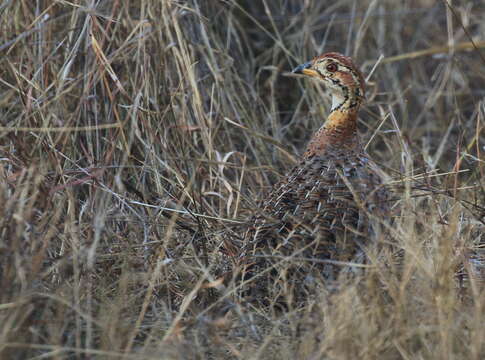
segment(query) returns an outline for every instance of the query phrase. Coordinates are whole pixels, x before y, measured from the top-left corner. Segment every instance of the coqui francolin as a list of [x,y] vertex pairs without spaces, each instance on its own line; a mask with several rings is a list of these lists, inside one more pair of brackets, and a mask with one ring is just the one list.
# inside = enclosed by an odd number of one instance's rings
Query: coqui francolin
[[280,182],[275,185],[252,220],[244,239],[244,246],[241,257],[242,281],[241,287],[245,296],[266,304],[272,303],[274,299],[284,297],[295,300],[316,284],[318,276],[325,280],[336,279],[342,268],[352,269],[352,263],[362,263],[369,242],[377,243],[381,233],[381,223],[388,215],[388,192],[384,186],[382,173],[364,150],[357,131],[358,111],[364,99],[365,81],[361,73],[350,58],[338,53],[326,53],[294,69],[292,73],[305,75],[322,81],[332,95],[332,108],[327,120],[311,139],[300,161]]

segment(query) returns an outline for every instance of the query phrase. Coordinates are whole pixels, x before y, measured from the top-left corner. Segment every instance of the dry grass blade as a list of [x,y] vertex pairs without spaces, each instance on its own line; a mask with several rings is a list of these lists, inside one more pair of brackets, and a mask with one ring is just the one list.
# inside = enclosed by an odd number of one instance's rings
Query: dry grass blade
[[442,54],[446,54],[452,51],[471,51],[480,49],[485,47],[485,41],[481,41],[473,42],[469,41],[460,43],[454,45],[436,46],[426,49],[402,54],[385,58],[381,61],[383,64],[388,63],[405,60],[419,58],[419,57],[435,55]]

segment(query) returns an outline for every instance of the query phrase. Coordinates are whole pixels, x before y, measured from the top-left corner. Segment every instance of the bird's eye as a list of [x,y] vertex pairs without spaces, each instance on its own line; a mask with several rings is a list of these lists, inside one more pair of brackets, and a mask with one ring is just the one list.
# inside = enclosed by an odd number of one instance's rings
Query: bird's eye
[[334,72],[337,71],[338,68],[336,64],[335,63],[331,63],[326,66],[326,70],[330,72]]

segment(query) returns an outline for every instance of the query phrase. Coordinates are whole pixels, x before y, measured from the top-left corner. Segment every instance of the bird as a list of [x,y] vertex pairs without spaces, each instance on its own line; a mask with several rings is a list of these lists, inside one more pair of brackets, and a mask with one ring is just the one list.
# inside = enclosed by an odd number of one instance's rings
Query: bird
[[316,79],[330,91],[332,96],[332,106],[326,121],[314,134],[296,166],[273,187],[252,218],[244,236],[240,258],[242,282],[240,286],[245,297],[268,305],[277,297],[297,301],[313,287],[318,277],[325,279],[336,279],[343,265],[362,261],[371,235],[375,237],[380,233],[382,223],[389,215],[389,193],[385,185],[386,176],[365,151],[357,129],[358,113],[365,97],[365,79],[351,58],[335,52],[328,52],[296,67],[292,73]]

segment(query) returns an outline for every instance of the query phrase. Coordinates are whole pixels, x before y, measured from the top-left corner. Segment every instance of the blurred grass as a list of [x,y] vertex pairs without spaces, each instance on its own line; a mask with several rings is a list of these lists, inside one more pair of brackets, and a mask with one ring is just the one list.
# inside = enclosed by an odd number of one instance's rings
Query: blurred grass
[[[250,358],[481,359],[485,357],[484,305],[484,156],[485,72],[483,52],[485,6],[482,1],[431,1],[384,1],[216,0],[103,2],[21,0],[0,2],[0,251],[0,356],[7,359],[48,358]],[[292,67],[324,51],[338,51],[353,56],[367,74],[378,63],[368,83],[367,104],[361,114],[361,131],[369,141],[368,152],[400,185],[400,215],[393,226],[393,237],[405,255],[402,269],[390,269],[377,260],[366,274],[333,287],[306,306],[283,315],[238,303],[232,282],[221,284],[219,274],[228,272],[242,237],[242,226],[270,185],[291,167],[314,129],[319,128],[330,106],[330,98],[317,84],[285,75]],[[417,182],[429,191],[411,190]]]

